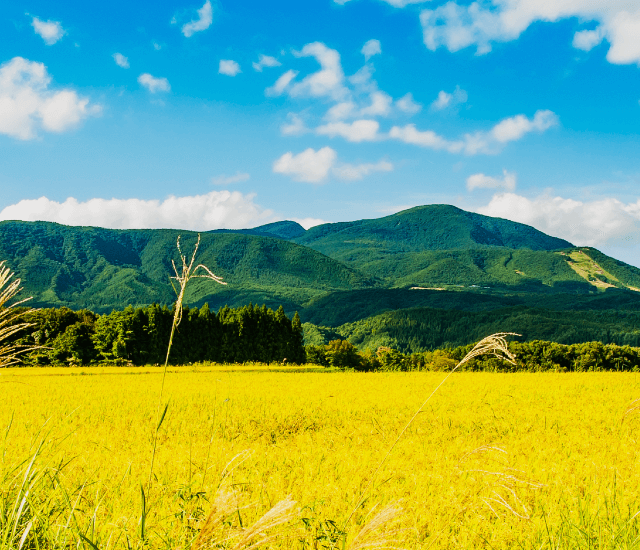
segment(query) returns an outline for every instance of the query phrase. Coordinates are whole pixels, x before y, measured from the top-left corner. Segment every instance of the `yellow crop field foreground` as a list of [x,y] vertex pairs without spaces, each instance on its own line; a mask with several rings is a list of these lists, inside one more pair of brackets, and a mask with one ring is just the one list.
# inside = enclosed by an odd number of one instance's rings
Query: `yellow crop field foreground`
[[[1,370],[0,433],[0,515],[3,519],[0,548],[19,548],[11,537],[12,521],[17,525],[13,537],[29,520],[38,537],[26,536],[31,548],[212,548],[358,548],[640,548],[640,410],[634,409],[640,394],[640,379],[636,373],[509,374],[454,373],[405,433],[371,482],[374,472],[401,429],[443,378],[443,373],[362,373],[183,367],[168,371],[164,393],[169,406],[159,431],[152,481],[148,481],[162,375],[159,369],[145,368],[9,369]],[[30,491],[19,492],[24,483],[32,483]]]

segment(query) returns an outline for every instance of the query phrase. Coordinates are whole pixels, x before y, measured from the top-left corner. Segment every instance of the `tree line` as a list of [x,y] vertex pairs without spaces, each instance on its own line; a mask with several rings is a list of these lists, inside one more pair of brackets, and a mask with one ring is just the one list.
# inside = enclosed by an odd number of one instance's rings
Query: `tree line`
[[[120,311],[113,310],[110,314],[98,315],[88,310],[73,311],[65,307],[40,309],[26,315],[22,319],[34,325],[18,336],[16,343],[25,346],[36,346],[34,350],[24,356],[22,363],[29,365],[110,363],[139,365],[164,363],[170,335],[174,311],[166,306],[153,304],[143,308],[128,307]],[[169,363],[174,364],[186,364],[196,362],[236,363],[253,362],[286,362],[299,364],[305,361],[302,326],[297,312],[291,319],[286,316],[282,307],[276,310],[252,304],[239,308],[221,307],[216,314],[205,303],[200,309],[184,307],[182,320],[174,336]]]
[[[625,345],[605,344],[597,341],[568,345],[539,340],[526,342],[510,341],[507,347],[516,358],[515,365],[491,356],[483,356],[472,359],[460,368],[461,370],[472,371],[513,372],[536,372],[549,371],[562,372],[611,371],[640,371],[640,348]],[[390,347],[381,346],[375,351],[369,350],[359,351],[357,347],[347,340],[335,339],[324,345],[306,345],[306,357],[308,362],[328,367],[343,369],[349,368],[362,371],[435,371],[450,370],[472,350],[474,344],[417,353],[405,354]]]

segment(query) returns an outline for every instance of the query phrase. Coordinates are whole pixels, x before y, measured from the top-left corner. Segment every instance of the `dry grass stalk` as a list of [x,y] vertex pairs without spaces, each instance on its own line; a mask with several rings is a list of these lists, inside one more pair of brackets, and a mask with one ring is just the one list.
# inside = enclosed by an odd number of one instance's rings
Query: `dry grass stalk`
[[399,514],[401,510],[397,503],[390,503],[373,517],[372,519],[366,522],[347,547],[348,550],[363,550],[367,548],[375,549],[390,548],[398,548],[391,545],[392,541],[391,537],[399,532],[401,529],[388,529],[389,523],[395,519]]
[[[222,278],[216,275],[207,267],[201,264],[194,267],[195,258],[200,244],[200,234],[198,234],[198,238],[189,263],[181,249],[180,242],[180,235],[177,239],[177,247],[182,264],[180,273],[177,267],[174,260],[171,260],[175,275],[169,279],[175,279],[179,285],[179,292],[171,280],[172,285],[177,295],[173,321],[166,355],[157,411],[157,421],[153,443],[153,447],[149,477],[147,487],[150,492],[157,442],[157,438],[159,429],[164,419],[168,407],[168,403],[162,413],[162,401],[170,352],[176,328],[180,323],[182,319],[183,309],[183,300],[188,281],[194,278],[206,278],[223,285],[227,284]],[[197,274],[198,269],[207,272],[204,274]]]
[[22,289],[20,286],[21,281],[18,277],[12,281],[10,280],[14,275],[9,268],[5,266],[5,261],[0,262],[0,368],[8,366],[19,362],[21,354],[33,348],[28,346],[20,346],[12,344],[2,344],[9,338],[18,332],[35,324],[24,322],[15,322],[25,315],[34,311],[34,309],[29,309],[25,311],[18,311],[14,309],[32,298],[30,297],[7,305]]
[[231,492],[220,490],[215,500],[212,509],[192,547],[192,550],[202,550],[232,543],[231,550],[248,550],[257,548],[270,542],[278,536],[278,532],[269,534],[267,532],[278,526],[288,522],[295,518],[296,514],[293,509],[296,503],[290,496],[280,501],[250,526],[240,531],[239,536],[235,533],[225,536],[224,529],[224,519],[238,510],[235,501],[235,495]]
[[623,413],[622,421],[623,423],[627,416],[635,411],[640,410],[640,398],[631,402],[624,414]]
[[404,434],[433,396],[452,374],[460,367],[476,357],[489,354],[515,365],[517,360],[509,350],[506,338],[508,336],[521,336],[514,333],[496,333],[481,340],[443,379],[427,398],[403,428],[375,470],[363,492],[360,499],[345,522],[343,530],[351,519],[356,511],[363,503],[367,493],[371,487],[379,471],[384,464],[399,441]]

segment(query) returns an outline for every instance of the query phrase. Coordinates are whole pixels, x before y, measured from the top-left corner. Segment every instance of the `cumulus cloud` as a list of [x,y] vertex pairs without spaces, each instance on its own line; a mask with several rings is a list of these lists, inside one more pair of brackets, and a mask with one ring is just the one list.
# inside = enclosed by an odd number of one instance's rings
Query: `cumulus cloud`
[[252,62],[252,67],[257,71],[261,73],[264,67],[274,67],[281,66],[281,63],[274,57],[261,54],[258,62]]
[[291,152],[287,152],[274,162],[273,167],[273,172],[291,176],[294,180],[298,181],[314,183],[320,183],[326,179],[337,158],[337,152],[329,147],[324,147],[316,151],[311,147],[296,155]]
[[130,67],[129,63],[128,58],[123,55],[120,53],[114,53],[113,56],[112,56],[117,65],[123,68],[128,68]]
[[379,40],[375,39],[371,39],[365,43],[360,52],[364,55],[366,62],[373,56],[381,53],[381,44]]
[[258,206],[254,201],[255,195],[226,191],[213,191],[203,195],[177,197],[170,196],[163,200],[117,199],[106,199],[96,198],[83,202],[71,197],[62,202],[57,202],[44,197],[33,200],[23,200],[16,204],[4,208],[0,213],[0,220],[48,221],[71,225],[88,225],[122,229],[145,228],[176,228],[200,231],[222,228],[238,228],[249,227],[273,221],[273,213]]
[[188,38],[192,36],[194,33],[204,31],[211,26],[213,18],[213,12],[210,0],[206,0],[205,4],[197,12],[199,17],[182,26],[181,30],[184,36]]
[[250,179],[250,174],[246,173],[237,172],[235,175],[231,176],[222,175],[211,178],[211,183],[218,186],[227,185],[239,182],[246,181]]
[[145,87],[148,91],[152,93],[161,92],[169,92],[171,88],[169,83],[166,78],[157,78],[148,73],[143,73],[137,79],[139,84]]
[[403,112],[412,115],[417,113],[423,108],[419,103],[415,102],[411,93],[407,93],[406,95],[396,101],[395,104],[398,109]]
[[488,132],[481,131],[471,134],[466,134],[460,139],[452,141],[445,138],[430,130],[424,131],[418,131],[413,123],[402,127],[394,126],[389,133],[390,138],[436,150],[445,150],[452,153],[464,153],[469,155],[482,154],[497,154],[506,143],[520,139],[530,132],[542,132],[558,124],[558,118],[554,113],[548,110],[538,110],[532,120],[521,114],[504,119],[497,124]]
[[74,90],[66,89],[55,91],[50,89],[51,79],[44,64],[30,61],[21,57],[16,57],[0,66],[0,133],[24,140],[36,138],[38,128],[51,132],[63,132],[77,126],[81,121],[89,116],[99,114],[101,109],[99,105],[90,105],[88,98],[80,97]]
[[338,100],[346,95],[347,91],[343,85],[344,75],[341,65],[339,53],[335,50],[329,48],[321,42],[314,42],[304,46],[300,52],[295,52],[296,57],[314,57],[321,67],[320,70],[307,76],[301,81],[291,87],[289,94],[294,97],[302,97],[306,96],[317,97],[329,97]]
[[335,166],[332,170],[335,176],[343,180],[347,180],[351,181],[355,180],[359,180],[373,172],[387,172],[392,171],[394,167],[393,164],[387,161],[382,160],[377,163],[365,163],[356,165],[350,164],[343,164]]
[[326,135],[330,137],[340,136],[351,142],[373,141],[377,138],[377,134],[379,127],[379,123],[374,120],[355,120],[351,124],[343,122],[332,122],[316,128],[317,135]]
[[241,72],[240,65],[236,61],[232,60],[220,60],[219,67],[219,73],[230,76],[235,76]]
[[477,188],[490,189],[502,188],[508,191],[515,191],[517,178],[515,173],[510,173],[505,169],[503,172],[503,179],[488,176],[482,173],[473,174],[467,178],[466,182],[468,191],[472,191]]
[[579,31],[573,42],[574,46],[581,49],[591,49],[604,37],[610,44],[606,59],[613,64],[640,63],[640,42],[637,38],[640,34],[640,8],[637,3],[630,0],[556,0],[552,2],[545,0],[491,0],[486,3],[473,2],[469,5],[460,5],[452,0],[434,9],[424,9],[420,16],[425,44],[431,51],[443,46],[453,52],[475,45],[478,54],[484,54],[490,51],[494,42],[506,42],[516,39],[535,21],[555,22],[568,18],[578,18],[584,21],[597,21],[600,25],[597,31]]
[[32,19],[32,25],[36,34],[38,34],[44,41],[46,45],[53,45],[62,38],[65,33],[60,22],[48,20],[49,21],[43,21],[34,16]]
[[282,94],[289,86],[292,80],[297,76],[298,72],[293,70],[288,70],[278,78],[274,85],[270,87],[265,90],[265,95],[270,96],[278,96]]
[[431,105],[431,109],[435,111],[439,111],[459,104],[464,103],[469,99],[466,91],[461,89],[458,85],[455,89],[452,93],[448,93],[443,90],[440,91],[437,98]]
[[513,193],[501,193],[493,196],[488,205],[476,209],[477,213],[505,218],[533,226],[544,232],[567,240],[578,246],[590,246],[599,247],[609,245],[620,245],[626,242],[638,243],[638,234],[640,230],[640,200],[634,203],[625,203],[613,198],[606,198],[587,201],[580,201],[547,194],[533,198],[529,198]]

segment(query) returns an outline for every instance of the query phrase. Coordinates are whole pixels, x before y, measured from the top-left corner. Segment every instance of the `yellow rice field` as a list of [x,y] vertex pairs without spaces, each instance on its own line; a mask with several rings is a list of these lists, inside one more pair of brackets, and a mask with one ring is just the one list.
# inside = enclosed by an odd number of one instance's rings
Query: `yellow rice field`
[[[632,403],[640,397],[640,379],[636,373],[532,374],[456,373],[441,388],[405,434],[376,476],[361,508],[346,522],[375,470],[403,426],[442,379],[443,373],[385,373],[301,372],[297,369],[194,367],[173,368],[167,375],[164,398],[170,403],[160,431],[151,487],[147,486],[162,374],[159,368],[80,368],[0,370],[0,416],[3,493],[7,494],[13,466],[33,454],[39,441],[46,441],[36,464],[60,470],[59,479],[73,511],[56,518],[58,533],[74,524],[96,548],[191,548],[217,495],[233,495],[235,510],[219,525],[224,534],[199,547],[232,547],[239,539],[222,540],[246,528],[288,495],[297,502],[292,519],[259,536],[278,534],[264,545],[275,548],[365,548],[367,543],[405,548],[640,548],[640,530],[635,515],[640,509],[640,414]],[[141,540],[141,484],[145,489],[148,511]],[[372,530],[355,537],[365,524]],[[389,505],[386,517],[375,515]]]

